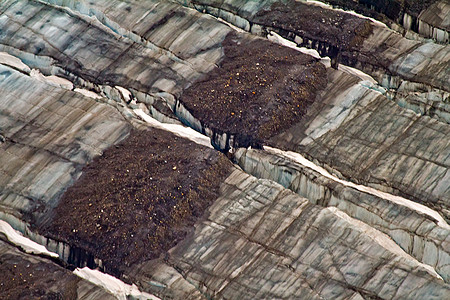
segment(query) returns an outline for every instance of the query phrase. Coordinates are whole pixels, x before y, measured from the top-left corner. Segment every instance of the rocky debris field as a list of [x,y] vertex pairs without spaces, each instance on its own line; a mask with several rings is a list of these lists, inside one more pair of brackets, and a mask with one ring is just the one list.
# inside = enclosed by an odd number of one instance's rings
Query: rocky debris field
[[338,1],[268,1],[53,0],[3,0],[0,7],[0,298],[14,299],[440,299],[450,294],[450,93],[450,51],[445,0],[431,2],[399,1],[348,2]]
[[52,218],[48,224],[42,225],[39,231],[44,235],[62,241],[79,248],[102,260],[104,269],[113,274],[120,275],[126,267],[147,260],[157,258],[175,245],[190,233],[195,222],[200,218],[211,203],[218,197],[220,183],[227,177],[233,164],[221,153],[178,137],[166,131],[155,129],[148,129],[141,131],[134,130],[126,140],[105,151],[102,156],[96,158],[82,170],[84,174],[64,194],[58,206],[51,212]]
[[0,299],[70,299],[83,298],[83,296],[90,295],[90,299],[116,299],[113,295],[93,284],[76,276],[70,271],[49,260],[20,252],[13,246],[1,240],[0,243]]
[[224,57],[217,68],[186,90],[180,100],[191,113],[205,125],[217,132],[226,132],[236,136],[234,147],[257,147],[269,138],[287,128],[292,124],[298,122],[306,112],[309,105],[315,101],[317,93],[325,87],[327,81],[325,67],[317,59],[289,48],[274,44],[268,41],[259,39],[246,39],[234,33],[230,33],[222,44],[224,51]]
[[253,22],[264,25],[268,27],[277,27],[289,32],[293,32],[302,38],[322,42],[328,45],[332,45],[340,50],[350,50],[359,49],[362,43],[372,32],[372,24],[367,20],[349,14],[313,6],[307,5],[301,2],[291,0],[283,2],[275,2],[269,7],[259,11],[252,19]]
[[428,38],[432,38],[438,42],[449,43],[449,34],[448,11],[450,8],[450,2],[447,0],[426,0],[422,1],[418,0],[403,1],[393,0],[371,1],[356,1],[334,0],[327,0],[326,3],[330,5],[348,10],[353,10],[366,16],[374,18],[381,21],[390,27],[399,31],[406,35],[414,36],[410,32],[418,33]]

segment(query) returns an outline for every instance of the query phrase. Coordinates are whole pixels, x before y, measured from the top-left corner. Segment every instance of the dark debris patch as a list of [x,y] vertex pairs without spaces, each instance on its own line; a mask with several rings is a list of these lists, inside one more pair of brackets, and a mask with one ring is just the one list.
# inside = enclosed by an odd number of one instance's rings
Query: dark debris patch
[[231,170],[232,163],[221,153],[158,129],[142,131],[134,130],[124,142],[107,150],[83,170],[83,174],[77,182],[66,191],[54,213],[52,223],[41,230],[46,235],[79,247],[98,258],[102,259],[106,272],[120,276],[127,266],[157,257],[177,244],[192,228],[196,220],[200,218],[211,203],[218,197],[220,185]]
[[[217,68],[211,72],[202,80],[194,84],[185,91],[180,99],[184,106],[198,119],[204,124],[215,131],[224,132],[235,135],[237,140],[252,140],[251,144],[261,143],[274,135],[300,121],[301,117],[305,114],[308,106],[315,101],[317,93],[326,86],[327,80],[326,69],[317,59],[289,48],[275,44],[263,39],[244,37],[236,33],[230,33],[223,42],[225,57]],[[248,145],[233,145],[237,147]]]
[[[428,8],[436,2],[438,1],[436,0],[407,0],[403,1],[399,0],[386,0],[384,1],[388,1],[387,5],[392,5],[393,2],[397,3],[399,2],[408,14],[417,17],[419,16],[421,12]],[[379,0],[376,2],[384,2],[380,0]]]
[[357,51],[364,41],[372,32],[372,26],[370,21],[350,14],[323,8],[298,2],[293,0],[282,2],[276,2],[272,4],[270,8],[259,11],[252,20],[253,22],[267,26],[281,29],[286,31],[295,33],[301,37],[327,44],[337,48],[343,51],[353,50]]
[[[5,253],[0,256],[0,299],[52,299],[56,300],[63,299],[77,299],[77,284],[81,279],[69,271],[51,263],[44,262],[39,259],[32,258],[32,260],[27,260],[20,256],[10,253]],[[3,247],[3,242],[0,242],[0,246]]]
[[395,22],[401,22],[404,13],[406,12],[411,15],[417,17],[421,12],[429,7],[438,0],[369,0],[359,1],[337,0],[327,0],[326,2],[334,6],[349,10],[353,10],[366,16],[372,17],[386,23],[385,16]]

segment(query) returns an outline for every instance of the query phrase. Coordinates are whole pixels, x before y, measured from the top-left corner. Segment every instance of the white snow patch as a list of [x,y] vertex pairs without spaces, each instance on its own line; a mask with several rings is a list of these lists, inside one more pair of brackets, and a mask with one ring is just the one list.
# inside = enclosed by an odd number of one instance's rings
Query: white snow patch
[[43,75],[40,71],[36,69],[32,69],[30,73],[30,76],[35,79],[42,82],[46,83],[52,86],[59,87],[68,90],[72,90],[85,96],[90,98],[97,99],[102,98],[102,96],[94,92],[84,89],[80,88],[76,88],[74,89],[73,83],[70,81],[66,79],[53,75],[47,76]]
[[73,85],[71,81],[68,80],[54,75],[49,75],[51,76],[46,76],[46,80],[51,83],[53,83],[62,87],[66,89],[73,89]]
[[416,265],[425,269],[433,276],[439,278],[437,279],[443,280],[441,276],[436,272],[434,268],[429,265],[420,262],[408,254],[387,235],[359,220],[353,218],[348,215],[344,212],[335,207],[327,207],[326,210],[328,210],[337,216],[343,219],[349,223],[354,225],[358,228],[379,245],[393,253],[410,261]]
[[6,65],[27,73],[31,77],[37,80],[48,84],[52,86],[63,88],[69,90],[73,90],[88,97],[96,99],[103,97],[98,94],[85,89],[77,88],[73,89],[73,83],[67,79],[53,75],[47,76],[43,75],[40,71],[36,69],[32,69],[20,60],[20,59],[5,52],[0,52],[0,64]]
[[273,42],[296,50],[305,54],[307,54],[312,56],[318,59],[322,59],[321,58],[319,54],[316,50],[303,47],[298,47],[296,43],[288,40],[282,37],[276,33],[272,31],[270,31],[268,36],[267,37],[269,40]]
[[31,69],[24,63],[18,58],[9,54],[5,52],[0,52],[0,64],[8,65],[9,66],[17,69],[29,74],[31,71]]
[[233,29],[237,31],[242,33],[246,32],[246,31],[228,22],[221,18],[215,18],[218,20],[223,23],[224,23]]
[[272,153],[281,155],[315,171],[328,178],[347,186],[358,190],[381,198],[409,208],[422,214],[426,214],[436,220],[438,225],[443,228],[450,230],[450,227],[439,213],[426,206],[412,201],[405,198],[377,190],[377,189],[357,184],[344,180],[340,179],[333,175],[323,168],[310,161],[298,153],[290,151],[286,151],[266,146],[264,146],[264,149]]
[[83,95],[91,98],[96,99],[102,98],[102,96],[94,92],[84,89],[79,88],[75,88],[74,91],[78,93],[83,94]]
[[35,254],[43,254],[52,257],[58,258],[59,256],[57,253],[51,252],[47,250],[44,246],[32,241],[24,236],[19,232],[13,229],[6,221],[0,220],[0,233],[3,233],[10,242],[24,250],[26,253]]
[[30,76],[35,79],[53,86],[71,90],[73,89],[73,86],[72,82],[66,79],[53,75],[47,76],[43,75],[40,71],[36,69],[32,69],[30,73]]
[[127,101],[131,100],[133,97],[132,98],[132,93],[130,91],[123,87],[119,86],[115,86],[116,89],[121,93],[124,100]]
[[136,285],[129,285],[118,279],[110,275],[101,272],[97,270],[92,270],[87,267],[82,268],[77,268],[73,273],[78,276],[98,286],[100,286],[107,290],[121,300],[127,300],[129,295],[135,299],[141,299],[160,300],[160,298],[144,292],[141,292]]
[[[313,0],[306,0],[307,3],[317,6],[328,9],[332,9],[334,8],[330,5],[319,1]],[[296,0],[300,2],[304,2],[306,1],[302,1]]]
[[368,81],[375,85],[377,85],[378,84],[376,80],[372,77],[369,75],[355,68],[354,68],[340,64],[339,63],[338,70],[339,70],[348,74],[354,75],[364,81]]
[[209,138],[205,136],[191,128],[183,126],[184,125],[174,124],[162,123],[153,118],[147,114],[141,109],[134,109],[133,111],[146,122],[152,125],[153,127],[169,131],[181,137],[186,138],[198,144],[212,148],[211,142]]

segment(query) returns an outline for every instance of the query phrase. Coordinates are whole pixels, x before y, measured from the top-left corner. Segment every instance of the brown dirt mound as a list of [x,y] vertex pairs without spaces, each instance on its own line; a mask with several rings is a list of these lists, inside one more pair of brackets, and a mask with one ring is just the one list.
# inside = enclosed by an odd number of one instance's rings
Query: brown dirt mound
[[325,67],[314,58],[289,48],[275,44],[264,39],[244,37],[235,33],[230,33],[223,42],[225,57],[218,68],[209,73],[205,79],[192,85],[183,94],[180,100],[193,115],[210,128],[217,131],[230,133],[237,136],[245,136],[249,139],[261,142],[298,122],[305,113],[308,106],[315,101],[317,92],[325,87],[327,81]]
[[210,148],[204,147],[161,130],[153,129],[144,131],[134,130],[124,142],[107,150],[83,170],[83,174],[77,182],[66,191],[54,213],[53,222],[41,230],[44,234],[69,243],[87,251],[103,261],[106,272],[119,276],[126,266],[149,259],[155,258],[172,247],[188,233],[197,219],[201,217],[209,205],[218,197],[220,184],[229,174],[232,164],[224,155]]

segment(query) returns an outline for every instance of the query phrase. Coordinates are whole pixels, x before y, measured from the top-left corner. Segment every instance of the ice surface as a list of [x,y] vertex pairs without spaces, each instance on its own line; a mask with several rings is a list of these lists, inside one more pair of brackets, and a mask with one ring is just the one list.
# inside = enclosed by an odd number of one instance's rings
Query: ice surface
[[354,225],[362,231],[368,236],[380,245],[386,249],[394,253],[399,256],[404,258],[425,269],[432,275],[442,280],[442,277],[436,272],[434,268],[429,265],[420,262],[408,254],[388,236],[380,231],[372,227],[361,221],[351,217],[341,210],[336,207],[328,207],[324,208],[332,212],[337,216],[341,218]]
[[328,178],[338,182],[342,184],[370,194],[393,202],[399,205],[403,205],[420,213],[425,214],[431,217],[436,220],[438,225],[446,229],[450,229],[450,227],[447,223],[442,217],[439,213],[425,206],[402,197],[383,192],[376,189],[340,179],[333,175],[323,168],[319,166],[308,160],[300,154],[290,151],[284,151],[271,147],[265,146],[264,149],[270,152],[275,154],[279,154],[301,164],[318,172],[324,176]]

